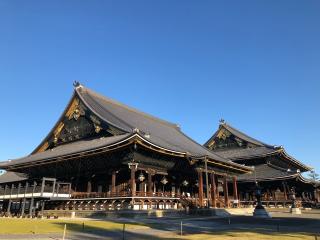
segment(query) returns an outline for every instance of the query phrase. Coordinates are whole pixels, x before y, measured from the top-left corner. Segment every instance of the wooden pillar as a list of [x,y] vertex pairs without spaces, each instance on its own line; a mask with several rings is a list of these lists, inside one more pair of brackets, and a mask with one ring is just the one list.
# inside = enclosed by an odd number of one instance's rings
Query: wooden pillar
[[238,208],[240,204],[239,201],[238,197],[237,182],[237,177],[235,176],[233,176],[233,196],[235,201],[237,201],[237,206]]
[[282,182],[284,192],[284,196],[285,200],[288,200],[286,188],[286,183],[284,182]]
[[111,191],[112,195],[116,194],[116,171],[112,171],[111,186]]
[[9,215],[11,211],[11,207],[12,201],[13,200],[9,199],[8,203],[7,212],[8,216]]
[[129,167],[131,171],[130,185],[132,196],[135,196],[136,194],[136,187],[135,174],[138,164],[139,163],[135,163],[133,162],[129,164]]
[[151,196],[153,192],[153,188],[152,175],[150,171],[148,173],[148,194],[150,194],[150,196]]
[[41,202],[41,216],[43,217],[44,210],[45,206],[45,202],[43,199]]
[[8,186],[6,183],[4,189],[4,194],[2,195],[6,195]]
[[20,193],[21,183],[19,183],[18,186],[17,195],[21,194]]
[[207,200],[206,207],[210,208],[208,207],[210,207],[210,203],[209,198],[210,198],[209,193],[209,182],[208,173],[207,162],[207,158],[205,158],[205,174],[206,190],[206,198]]
[[215,180],[216,184],[216,198],[219,199],[220,198],[219,189],[219,176],[217,175]]
[[228,208],[229,206],[229,200],[228,191],[227,176],[224,176],[223,188],[224,194],[225,204],[225,208]]
[[203,207],[203,175],[201,170],[198,170],[198,185],[199,191],[198,189],[199,199],[199,203],[200,207]]
[[33,186],[32,195],[30,202],[29,208],[29,212],[30,218],[33,214],[34,202],[34,195],[33,197],[37,184],[34,180]]
[[14,188],[14,184],[11,184],[10,195],[9,202],[8,203],[7,214],[10,214],[11,212],[11,207],[12,203],[11,196]]
[[212,207],[215,208],[216,208],[216,187],[215,174],[213,173],[211,173],[211,191]]
[[21,216],[24,216],[25,209],[26,199],[26,195],[28,188],[28,184],[30,183],[26,182],[25,188],[23,201],[22,204],[21,212]]
[[136,194],[136,189],[135,174],[135,169],[133,166],[131,169],[131,184],[132,196],[135,196]]
[[90,179],[87,183],[87,193],[91,193],[92,191],[92,184]]

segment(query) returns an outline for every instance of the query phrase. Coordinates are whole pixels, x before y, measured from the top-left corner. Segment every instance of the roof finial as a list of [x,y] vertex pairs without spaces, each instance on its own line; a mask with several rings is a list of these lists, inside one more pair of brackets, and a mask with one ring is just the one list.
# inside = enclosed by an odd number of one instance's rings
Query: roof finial
[[75,80],[73,84],[74,87],[79,87],[81,85],[79,81]]
[[219,121],[220,124],[225,124],[225,120],[221,118]]

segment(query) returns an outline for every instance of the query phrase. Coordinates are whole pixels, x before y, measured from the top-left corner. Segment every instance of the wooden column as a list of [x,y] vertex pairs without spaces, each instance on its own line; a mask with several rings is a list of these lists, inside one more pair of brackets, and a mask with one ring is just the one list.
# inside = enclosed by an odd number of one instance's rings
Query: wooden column
[[216,187],[215,174],[213,173],[211,173],[211,191],[212,207],[215,208],[216,208]]
[[45,202],[43,199],[41,202],[41,216],[43,216],[45,204]]
[[132,196],[135,196],[136,194],[136,187],[135,174],[138,164],[139,163],[136,163],[132,162],[134,163],[129,163],[129,167],[131,171],[130,185]]
[[29,209],[29,213],[30,217],[33,215],[34,201],[34,195],[33,197],[37,184],[34,180],[32,194],[32,197],[30,201]]
[[91,193],[92,189],[92,184],[90,179],[87,183],[87,193]]
[[26,182],[24,194],[24,196],[22,204],[21,212],[21,216],[24,216],[26,201],[26,194],[28,190],[28,186],[29,184],[30,183]]
[[235,175],[233,178],[233,194],[234,200],[237,200],[238,201],[237,206],[238,208],[240,204],[239,201],[238,197],[237,184],[237,178]]
[[116,194],[116,171],[112,171],[111,186],[111,192],[113,195]]
[[14,184],[11,184],[10,195],[10,196],[8,204],[7,213],[10,214],[11,213],[11,209],[12,201],[11,196],[14,188]]
[[9,199],[8,204],[7,210],[7,214],[10,215],[11,211],[11,207],[12,201],[13,200]]
[[150,197],[152,195],[153,191],[153,185],[152,178],[152,174],[149,170],[148,172],[148,194],[150,194]]
[[199,203],[200,207],[203,207],[203,175],[201,170],[198,170],[198,185],[199,191],[198,189],[199,199]]
[[219,178],[218,174],[215,178],[217,179],[215,179],[216,187],[216,198],[219,199],[220,198],[219,191]]
[[225,204],[225,208],[228,208],[229,206],[229,202],[228,191],[227,176],[224,176],[223,187],[224,194]]
[[286,188],[286,186],[285,182],[282,182],[284,192],[284,196],[285,200],[288,200]]

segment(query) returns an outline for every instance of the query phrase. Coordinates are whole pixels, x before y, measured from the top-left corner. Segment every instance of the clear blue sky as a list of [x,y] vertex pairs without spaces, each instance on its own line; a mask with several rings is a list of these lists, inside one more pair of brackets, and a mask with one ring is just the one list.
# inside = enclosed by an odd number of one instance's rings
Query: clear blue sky
[[72,82],[76,79],[88,87],[136,108],[181,125],[183,131],[200,143],[204,143],[218,127],[218,119],[223,118],[232,125],[254,137],[271,144],[283,145],[291,155],[320,171],[320,108],[320,1],[305,0],[271,1],[171,1],[26,1],[0,0],[0,78],[1,82],[0,159],[16,158],[30,153],[49,131],[62,112],[73,91]]

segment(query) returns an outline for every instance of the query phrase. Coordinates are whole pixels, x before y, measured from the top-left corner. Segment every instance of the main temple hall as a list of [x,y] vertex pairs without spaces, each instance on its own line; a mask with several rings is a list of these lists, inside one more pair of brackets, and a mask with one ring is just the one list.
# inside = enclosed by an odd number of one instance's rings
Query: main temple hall
[[300,198],[311,204],[320,200],[316,184],[302,177],[301,173],[311,169],[287,154],[283,148],[265,144],[246,135],[223,122],[220,125],[218,130],[205,145],[201,145],[182,132],[179,125],[160,119],[103,96],[77,82],[76,81],[72,97],[58,120],[49,133],[29,155],[21,158],[0,162],[0,168],[6,172],[0,176],[0,211],[2,215],[32,216],[41,215],[54,211],[62,213],[93,212],[103,212],[124,210],[133,211],[194,209],[233,208],[254,204],[255,198],[253,191],[258,182],[263,187],[264,201],[268,204],[290,204],[288,197],[291,187],[296,187]]
[[127,209],[136,210],[161,209],[170,209],[238,206],[237,177],[242,174],[248,174],[252,172],[252,168],[231,161],[202,146],[182,132],[178,125],[160,119],[127,106],[99,94],[76,82],[73,94],[63,113],[53,128],[30,155],[17,159],[0,162],[0,168],[7,172],[0,177],[0,201],[1,211],[6,214],[31,215],[48,210],[82,210],[101,211]]

